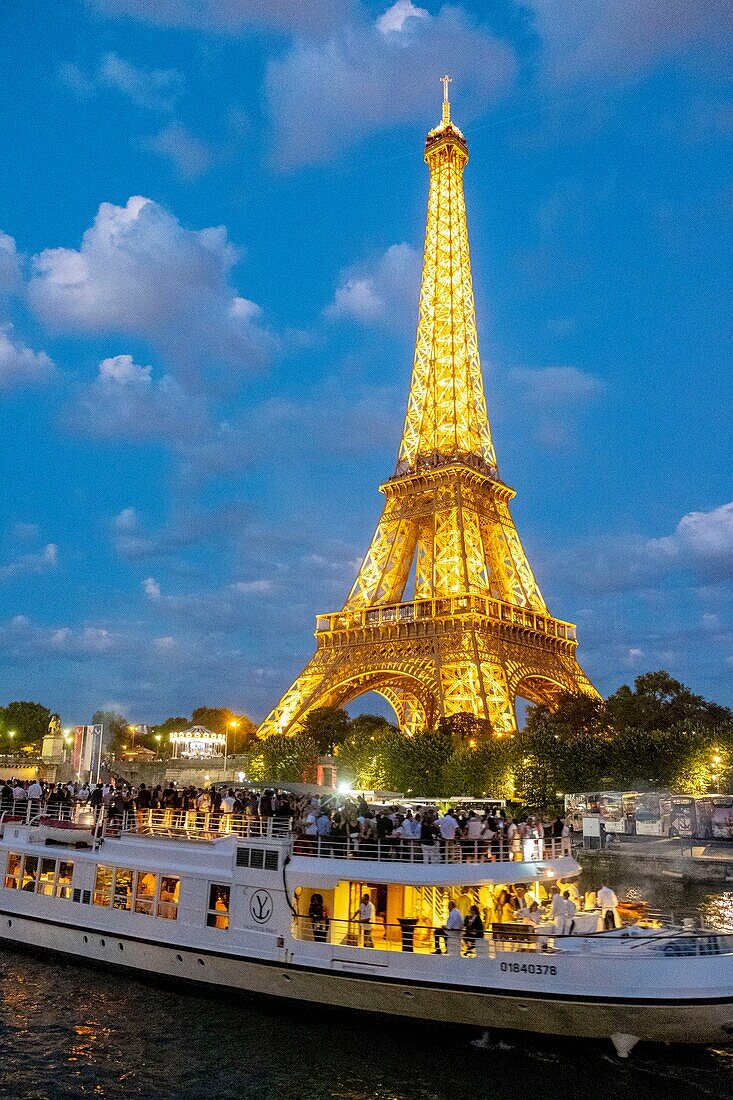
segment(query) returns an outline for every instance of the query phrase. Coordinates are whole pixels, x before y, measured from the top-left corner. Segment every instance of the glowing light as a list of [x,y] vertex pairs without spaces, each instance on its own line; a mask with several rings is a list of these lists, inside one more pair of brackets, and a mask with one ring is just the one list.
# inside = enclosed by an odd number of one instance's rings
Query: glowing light
[[245,774],[243,771],[239,771],[237,774],[238,781],[241,783],[244,782],[245,778]]
[[[467,713],[488,721],[496,737],[516,731],[515,699],[523,687],[534,702],[554,701],[559,690],[600,698],[576,661],[576,627],[551,617],[520,541],[509,507],[515,492],[501,481],[489,424],[479,351],[463,182],[469,152],[464,136],[451,119],[446,78],[442,120],[427,136],[424,155],[430,174],[423,267],[411,385],[395,474],[379,488],[386,498],[383,513],[342,611],[317,616],[317,653],[258,729],[258,736],[298,733],[310,711],[331,702],[342,706],[369,689],[380,692],[394,708],[401,731],[409,735],[431,727],[432,718]],[[412,576],[415,589],[406,591]]]
[[352,788],[350,784],[346,782],[338,784],[338,791],[342,794],[347,795],[352,793]]

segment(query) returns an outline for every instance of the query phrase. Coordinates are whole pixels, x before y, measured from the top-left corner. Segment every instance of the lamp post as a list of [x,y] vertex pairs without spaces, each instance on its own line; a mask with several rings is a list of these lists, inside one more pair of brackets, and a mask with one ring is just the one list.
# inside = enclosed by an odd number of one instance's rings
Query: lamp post
[[711,780],[715,788],[715,793],[720,794],[720,772],[721,756],[718,750],[714,749],[711,758],[712,762],[711,773]]
[[[228,753],[228,735],[225,730],[225,743],[224,766],[224,775],[226,776],[227,761]],[[231,720],[228,724],[230,728],[234,731],[234,737],[236,737],[236,729],[238,728],[239,722],[235,720]],[[235,749],[236,747],[236,739],[235,741]]]
[[160,757],[160,747],[162,736],[159,734],[155,734],[154,739],[156,743],[158,757]]

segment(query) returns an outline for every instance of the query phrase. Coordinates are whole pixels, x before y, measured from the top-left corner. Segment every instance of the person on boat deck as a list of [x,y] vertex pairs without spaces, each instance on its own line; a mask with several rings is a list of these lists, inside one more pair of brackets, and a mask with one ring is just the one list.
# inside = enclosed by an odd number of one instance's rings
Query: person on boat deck
[[563,924],[561,930],[561,934],[568,935],[572,935],[575,925],[575,918],[577,911],[576,903],[572,899],[569,890],[565,890],[562,896],[564,904],[564,913]]
[[543,921],[543,916],[539,904],[536,900],[531,900],[528,905],[526,904],[519,909],[517,915],[525,924],[538,925]]
[[459,828],[457,819],[453,815],[453,811],[449,809],[437,821],[440,837],[440,844],[445,856],[446,862],[452,853],[456,838]]
[[226,795],[221,799],[220,808],[220,812],[223,814],[233,814],[236,800],[233,789],[229,788]]
[[466,945],[466,954],[475,954],[476,948],[476,939],[484,939],[484,925],[477,905],[472,904],[467,915],[464,920],[464,938]]
[[374,947],[372,935],[372,929],[374,924],[376,912],[375,907],[368,893],[363,893],[360,905],[353,915],[351,919],[359,921],[359,936],[360,946],[364,946],[370,948]]
[[601,919],[605,930],[608,930],[620,927],[621,921],[618,912],[619,901],[616,895],[612,889],[603,883],[597,893],[597,905],[601,911]]
[[450,938],[452,943],[457,944],[463,929],[463,921],[460,911],[456,905],[455,901],[451,899],[448,903],[448,916],[445,925],[439,928],[434,928],[434,954],[443,954],[440,946],[442,941],[448,953],[451,953],[448,946]]
[[327,936],[329,919],[328,912],[324,904],[323,896],[319,893],[314,893],[311,898],[308,914],[310,919],[312,928],[314,941],[319,942],[326,942]]

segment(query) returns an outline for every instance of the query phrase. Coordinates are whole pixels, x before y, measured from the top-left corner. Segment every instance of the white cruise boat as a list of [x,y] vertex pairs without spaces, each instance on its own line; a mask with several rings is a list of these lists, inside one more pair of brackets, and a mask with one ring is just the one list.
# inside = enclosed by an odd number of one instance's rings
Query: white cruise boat
[[[612,1040],[618,1053],[625,1057],[638,1040],[724,1044],[733,1037],[733,934],[650,922],[602,932],[597,914],[580,913],[573,935],[563,935],[552,925],[491,924],[468,956],[458,933],[448,938],[446,954],[436,955],[433,929],[444,926],[450,898],[462,909],[472,902],[484,908],[498,888],[522,884],[541,896],[551,883],[570,883],[581,871],[565,840],[526,842],[522,853],[447,845],[440,862],[424,862],[420,846],[373,845],[367,849],[302,839],[290,831],[288,821],[165,811],[140,811],[114,830],[100,828],[96,837],[82,821],[66,829],[45,818],[0,820],[3,887],[0,896],[0,934],[7,943],[216,988],[389,1015],[402,1015],[473,1026]],[[367,924],[352,919],[364,894],[371,898],[375,914]],[[330,919],[321,922],[310,915],[313,895],[320,894]]]

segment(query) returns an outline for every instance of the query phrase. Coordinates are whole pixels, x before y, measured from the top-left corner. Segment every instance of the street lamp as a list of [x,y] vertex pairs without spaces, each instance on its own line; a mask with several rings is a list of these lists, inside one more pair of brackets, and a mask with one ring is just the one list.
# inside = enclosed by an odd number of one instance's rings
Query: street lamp
[[154,740],[156,741],[157,751],[158,756],[160,756],[160,744],[162,738],[160,734],[154,734]]
[[[224,776],[226,776],[227,761],[228,753],[228,736],[225,730],[225,742],[224,765]],[[230,728],[234,731],[234,737],[236,738],[236,731],[239,725],[239,722],[235,720],[231,720],[228,724]],[[236,747],[236,740],[235,741],[235,749]]]

